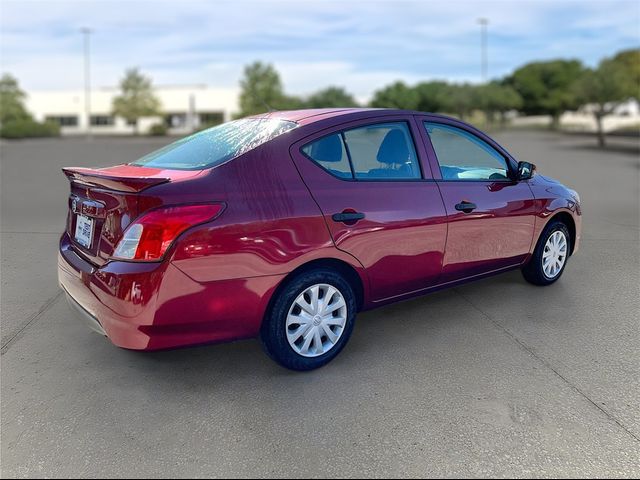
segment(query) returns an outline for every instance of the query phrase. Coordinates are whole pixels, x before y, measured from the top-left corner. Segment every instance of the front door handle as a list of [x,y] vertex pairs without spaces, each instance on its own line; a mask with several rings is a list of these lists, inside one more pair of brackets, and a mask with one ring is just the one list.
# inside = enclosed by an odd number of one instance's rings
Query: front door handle
[[477,208],[477,205],[473,203],[465,201],[462,201],[462,202],[455,205],[455,209],[459,211],[461,211],[465,213],[470,213]]
[[360,212],[343,212],[339,213],[332,214],[332,218],[335,222],[350,223],[354,223],[365,218],[365,214]]

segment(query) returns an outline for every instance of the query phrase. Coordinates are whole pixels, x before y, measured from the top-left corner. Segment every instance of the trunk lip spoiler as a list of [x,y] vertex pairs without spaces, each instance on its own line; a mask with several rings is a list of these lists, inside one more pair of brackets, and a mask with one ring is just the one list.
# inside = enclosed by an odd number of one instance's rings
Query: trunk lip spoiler
[[74,167],[63,167],[62,171],[70,181],[90,187],[101,187],[116,191],[130,193],[136,193],[151,187],[165,183],[170,182],[172,178],[166,177],[136,176],[117,175],[107,173],[97,169]]

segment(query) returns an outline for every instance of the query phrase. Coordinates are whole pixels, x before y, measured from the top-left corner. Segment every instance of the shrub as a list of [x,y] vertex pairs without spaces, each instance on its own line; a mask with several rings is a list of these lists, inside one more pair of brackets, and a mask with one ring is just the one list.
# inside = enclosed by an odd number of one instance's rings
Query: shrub
[[40,123],[30,119],[21,119],[8,122],[4,124],[0,127],[0,137],[10,139],[45,137],[52,137],[60,135],[60,128],[58,124],[51,122]]
[[154,136],[163,136],[167,135],[167,126],[163,123],[157,123],[153,125],[152,125],[149,130],[149,135]]

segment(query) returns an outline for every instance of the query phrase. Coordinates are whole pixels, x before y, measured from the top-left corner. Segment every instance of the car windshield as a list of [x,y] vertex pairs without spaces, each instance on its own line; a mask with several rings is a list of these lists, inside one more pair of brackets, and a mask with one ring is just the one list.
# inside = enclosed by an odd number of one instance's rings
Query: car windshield
[[180,140],[130,163],[130,165],[166,169],[189,170],[197,170],[204,169],[219,165],[252,149],[298,126],[295,122],[272,118],[262,117],[236,120],[202,131]]

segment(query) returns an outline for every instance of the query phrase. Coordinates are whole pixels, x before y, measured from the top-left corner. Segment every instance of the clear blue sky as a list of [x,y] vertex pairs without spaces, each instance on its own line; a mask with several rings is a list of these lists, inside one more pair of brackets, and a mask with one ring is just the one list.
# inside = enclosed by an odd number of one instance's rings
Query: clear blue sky
[[62,1],[0,0],[0,36],[1,70],[16,75],[25,89],[82,88],[82,45],[79,27],[88,26],[95,30],[91,40],[93,85],[100,86],[115,85],[126,67],[138,66],[158,84],[204,83],[224,87],[236,87],[244,65],[257,59],[273,63],[280,72],[288,93],[304,94],[330,84],[343,86],[364,100],[377,88],[400,78],[409,83],[429,79],[447,79],[455,81],[478,81],[480,77],[480,29],[477,18],[489,18],[489,77],[499,77],[528,61],[558,58],[578,58],[590,66],[621,49],[640,46],[640,4],[637,0],[473,1],[324,1],[320,0],[207,2],[191,0],[119,1]]

